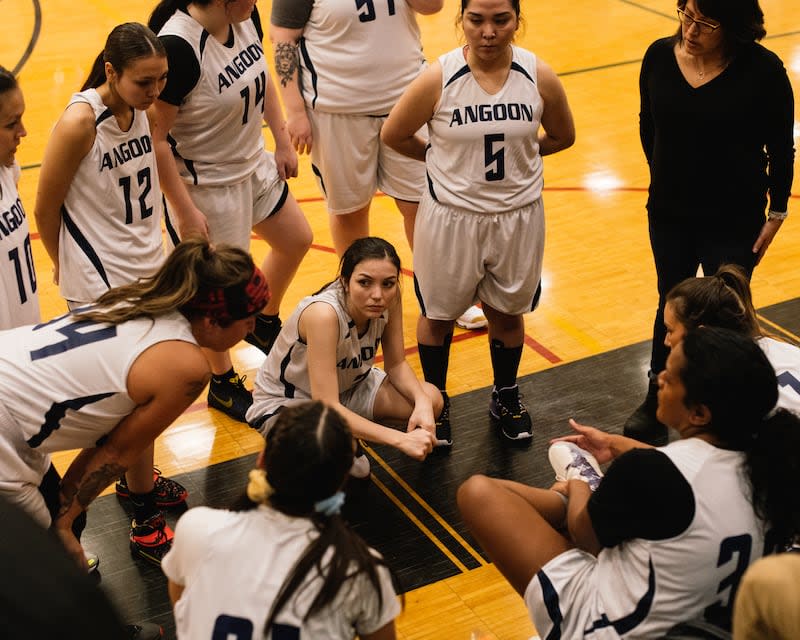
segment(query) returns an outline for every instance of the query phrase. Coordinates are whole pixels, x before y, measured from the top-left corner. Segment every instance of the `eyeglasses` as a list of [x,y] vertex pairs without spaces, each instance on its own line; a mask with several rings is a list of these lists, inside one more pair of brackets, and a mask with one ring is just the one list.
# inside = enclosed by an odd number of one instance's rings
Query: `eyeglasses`
[[680,9],[677,9],[678,17],[681,23],[687,27],[687,29],[696,24],[701,33],[711,33],[718,29],[721,25],[717,24],[712,24],[708,22],[696,19],[690,16],[684,11]]

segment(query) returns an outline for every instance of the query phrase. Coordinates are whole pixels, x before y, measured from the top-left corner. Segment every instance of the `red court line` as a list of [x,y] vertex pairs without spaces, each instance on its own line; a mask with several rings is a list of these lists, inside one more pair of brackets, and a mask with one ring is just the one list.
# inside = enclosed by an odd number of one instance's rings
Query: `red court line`
[[556,355],[525,333],[524,342],[525,344],[550,362],[554,364],[562,362],[561,358]]

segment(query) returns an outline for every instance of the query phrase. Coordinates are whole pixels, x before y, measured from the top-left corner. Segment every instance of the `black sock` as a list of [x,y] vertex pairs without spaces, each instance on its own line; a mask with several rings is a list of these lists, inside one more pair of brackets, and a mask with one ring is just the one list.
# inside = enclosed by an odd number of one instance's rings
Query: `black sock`
[[517,375],[522,353],[522,346],[507,348],[502,341],[493,338],[490,343],[490,352],[494,378],[494,387],[499,390],[499,389],[516,385]]
[[223,383],[227,381],[236,375],[234,368],[235,367],[231,367],[227,372],[220,374],[212,373],[212,381],[219,383]]
[[453,334],[451,333],[445,337],[443,345],[439,346],[424,345],[418,342],[418,350],[425,380],[433,385],[443,393],[446,388],[446,380],[449,363],[449,353]]
[[139,525],[158,513],[158,509],[155,502],[154,491],[143,494],[137,494],[131,493],[130,497],[134,510],[134,519]]

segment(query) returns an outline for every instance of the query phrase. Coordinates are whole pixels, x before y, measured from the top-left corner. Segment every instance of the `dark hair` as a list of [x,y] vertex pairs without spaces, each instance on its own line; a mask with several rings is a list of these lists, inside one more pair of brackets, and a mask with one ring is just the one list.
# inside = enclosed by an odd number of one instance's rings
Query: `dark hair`
[[685,360],[679,375],[686,389],[684,402],[687,407],[705,405],[712,414],[708,429],[723,447],[744,452],[746,456],[744,468],[752,489],[751,500],[756,514],[767,522],[776,543],[786,546],[800,530],[800,505],[796,492],[796,480],[800,471],[800,418],[783,408],[771,414],[778,398],[777,380],[774,369],[764,353],[753,339],[724,328],[702,326],[688,332],[681,343]]
[[[723,54],[726,60],[730,60],[741,50],[760,40],[766,35],[763,12],[759,5],[758,0],[696,0],[697,9],[705,16],[719,22],[723,31]],[[680,24],[675,37],[678,42],[682,42],[682,30]],[[688,0],[677,0],[677,8],[684,9]]]
[[97,88],[106,82],[105,63],[110,63],[117,73],[121,74],[134,62],[139,59],[154,56],[166,57],[166,51],[163,44],[151,29],[139,23],[131,22],[116,26],[108,36],[103,50],[96,58],[88,76],[82,87],[81,91],[91,88]]
[[[517,19],[521,19],[520,0],[509,0],[512,7],[515,12]],[[461,0],[461,6],[460,15],[462,15],[466,10],[470,0]]]
[[0,65],[0,94],[1,94],[19,87],[18,81],[11,71]]
[[237,247],[222,244],[212,247],[206,239],[190,238],[181,242],[167,258],[158,271],[152,277],[141,279],[135,283],[109,290],[100,297],[93,306],[76,314],[81,319],[117,324],[139,317],[156,317],[178,309],[189,319],[209,314],[202,309],[192,306],[202,288],[246,288],[254,273],[255,266],[249,253]]
[[743,269],[735,264],[722,265],[713,276],[687,278],[671,289],[666,296],[666,301],[672,305],[672,309],[680,323],[688,330],[704,325],[726,328],[753,337],[762,335],[758,322],[747,277]]
[[[152,12],[147,25],[157,34],[174,13],[179,10],[187,11],[188,5],[191,4],[202,7],[212,4],[214,0],[161,0]],[[227,5],[236,0],[224,0]]]
[[[354,458],[352,433],[339,413],[318,401],[310,401],[282,411],[266,437],[264,464],[268,481],[273,491],[269,498],[270,506],[287,515],[310,518],[320,535],[310,543],[282,584],[267,618],[265,629],[269,629],[275,618],[297,590],[302,588],[312,570],[323,577],[323,584],[305,615],[304,620],[331,603],[346,583],[363,572],[374,587],[380,607],[383,600],[377,565],[386,565],[382,558],[375,556],[363,540],[348,527],[340,515],[324,515],[313,510],[315,503],[336,493],[344,483]],[[257,507],[245,493],[233,509],[246,510]],[[329,561],[325,556],[331,546],[334,551]]]
[[351,244],[344,253],[340,261],[339,276],[345,282],[349,280],[358,264],[366,260],[377,259],[388,259],[396,268],[399,274],[401,267],[401,261],[393,245],[384,239],[377,237],[368,237],[358,239]]

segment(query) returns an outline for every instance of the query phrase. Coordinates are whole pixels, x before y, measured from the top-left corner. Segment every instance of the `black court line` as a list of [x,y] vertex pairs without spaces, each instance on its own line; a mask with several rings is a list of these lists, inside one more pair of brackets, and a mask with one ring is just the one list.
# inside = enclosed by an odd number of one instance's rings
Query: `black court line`
[[32,32],[27,46],[21,58],[14,67],[12,71],[12,75],[17,76],[25,64],[32,54],[39,37],[41,31],[42,17],[42,13],[39,0],[32,0],[34,15],[34,23]]

